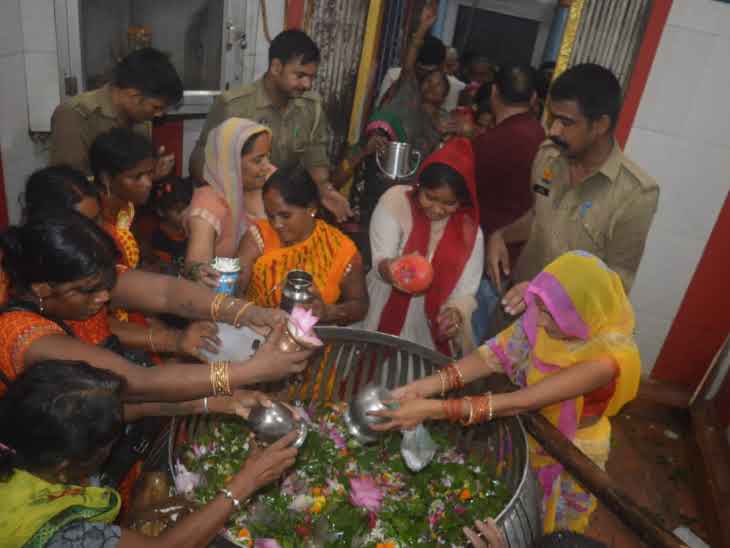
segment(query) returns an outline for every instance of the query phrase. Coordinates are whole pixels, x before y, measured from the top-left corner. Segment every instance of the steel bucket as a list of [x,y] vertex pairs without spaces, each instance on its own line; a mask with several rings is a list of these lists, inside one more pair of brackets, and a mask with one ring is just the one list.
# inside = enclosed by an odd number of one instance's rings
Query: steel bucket
[[402,142],[390,141],[383,152],[378,151],[376,154],[376,161],[379,168],[382,173],[392,180],[407,179],[413,176],[420,165],[421,157],[420,151],[412,150],[412,145],[406,142]]
[[[319,370],[324,369],[324,379],[334,370],[335,393],[330,398],[335,401],[350,401],[369,381],[388,389],[393,389],[413,379],[429,375],[452,361],[446,356],[417,344],[391,335],[343,327],[316,327],[316,331],[328,350],[324,359],[320,352],[311,357],[312,378],[317,378]],[[432,422],[428,427],[444,429],[455,445],[464,451],[479,455],[490,469],[494,470],[510,491],[513,496],[496,518],[498,526],[504,531],[507,548],[528,548],[543,533],[540,512],[541,491],[530,466],[527,435],[518,416],[511,416],[469,427]],[[173,419],[168,448],[168,463],[174,477],[175,443],[178,435],[184,432],[187,439],[195,439],[197,433],[206,430],[210,421],[216,420],[214,415],[200,415],[192,417]],[[304,384],[295,395],[295,399],[326,401],[326,382],[321,382],[318,391],[313,390],[313,383]],[[481,386],[468,386],[461,393],[475,393],[494,388],[488,382]],[[218,548],[237,548],[220,535],[212,545]]]

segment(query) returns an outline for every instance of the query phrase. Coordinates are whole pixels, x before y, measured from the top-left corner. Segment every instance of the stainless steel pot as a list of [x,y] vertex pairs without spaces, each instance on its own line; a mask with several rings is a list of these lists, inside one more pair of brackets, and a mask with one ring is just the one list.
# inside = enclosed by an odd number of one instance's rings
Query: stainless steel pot
[[392,180],[407,179],[413,176],[420,165],[421,157],[420,151],[412,150],[412,145],[406,142],[402,142],[390,141],[383,152],[378,151],[376,154],[376,161],[378,166],[382,173]]

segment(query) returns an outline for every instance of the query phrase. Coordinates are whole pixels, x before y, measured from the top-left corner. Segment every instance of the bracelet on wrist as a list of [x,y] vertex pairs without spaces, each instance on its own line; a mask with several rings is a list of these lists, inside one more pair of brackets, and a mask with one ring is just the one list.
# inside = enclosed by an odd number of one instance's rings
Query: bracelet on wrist
[[221,488],[218,493],[221,494],[226,498],[230,500],[236,510],[239,510],[241,506],[241,501],[233,495],[233,494],[229,489],[225,488]]

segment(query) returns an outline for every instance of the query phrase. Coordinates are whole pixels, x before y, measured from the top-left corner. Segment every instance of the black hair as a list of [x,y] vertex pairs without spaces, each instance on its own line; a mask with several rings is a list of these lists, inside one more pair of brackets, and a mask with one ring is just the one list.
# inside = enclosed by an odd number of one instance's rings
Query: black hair
[[156,158],[157,154],[151,141],[146,137],[127,128],[114,128],[97,136],[94,140],[90,148],[89,154],[91,170],[97,182],[101,182],[101,175],[106,174],[113,177],[127,170],[132,169],[140,162],[149,158]]
[[557,531],[544,536],[538,539],[532,544],[532,548],[607,548],[605,544],[601,542],[581,534],[569,531]]
[[474,50],[465,51],[460,60],[461,64],[465,69],[469,67],[473,64],[480,63],[484,63],[491,64],[489,58],[485,55]]
[[257,132],[250,136],[248,138],[245,142],[241,150],[241,156],[248,154],[252,151],[256,143],[258,138],[267,132],[262,130]]
[[611,130],[615,127],[620,112],[622,100],[622,92],[620,84],[615,75],[608,69],[597,64],[586,63],[574,66],[568,69],[555,79],[550,88],[550,97],[552,101],[576,101],[583,115],[590,121],[597,121],[603,114],[609,117]]
[[72,282],[101,274],[105,285],[111,290],[116,280],[116,266],[119,254],[113,239],[93,222],[74,210],[49,212],[45,215],[32,218],[22,226],[12,226],[0,234],[0,247],[3,253],[3,267],[8,274],[13,289],[16,293],[28,291],[33,283],[58,284]]
[[473,98],[473,105],[480,109],[485,103],[489,106],[492,89],[493,82],[485,82],[478,88]]
[[145,97],[164,100],[169,106],[179,102],[183,96],[183,84],[176,70],[170,61],[167,55],[153,48],[143,48],[129,54],[117,64],[114,70],[113,85],[122,89],[134,89],[140,92]]
[[529,102],[536,90],[536,71],[530,66],[525,64],[504,65],[495,74],[494,84],[498,92],[504,103],[509,104],[525,104]]
[[448,76],[443,70],[439,69],[435,69],[425,74],[425,75],[420,82],[423,83],[427,79],[433,74],[438,74],[441,80],[444,87],[444,100],[448,96],[450,89],[451,85],[449,81]]
[[447,48],[440,39],[431,35],[427,35],[424,39],[422,44],[418,51],[417,58],[417,63],[424,65],[441,65],[445,62]]
[[284,31],[279,34],[271,41],[269,49],[269,67],[276,58],[284,65],[290,62],[298,61],[303,65],[320,62],[320,52],[318,47],[314,41],[303,31],[294,29]]
[[32,472],[51,469],[66,461],[75,464],[88,463],[123,432],[122,404],[120,395],[125,381],[113,372],[92,367],[85,362],[76,361],[46,360],[30,366],[11,383],[0,403],[0,442],[9,449],[0,449],[0,480],[7,480],[15,467]]
[[287,204],[304,208],[315,206],[318,207],[320,198],[318,188],[308,171],[300,166],[296,166],[286,169],[280,169],[274,172],[265,183],[262,190],[263,195],[272,190],[277,190]]
[[71,210],[86,197],[99,198],[99,187],[93,183],[81,172],[67,165],[58,165],[40,169],[32,173],[27,180],[23,197],[23,206],[24,218],[27,219],[51,210]]
[[465,181],[461,174],[453,168],[443,163],[435,162],[428,165],[421,173],[419,177],[419,188],[433,190],[441,187],[445,185],[449,186],[456,196],[460,204],[464,207],[468,207],[473,206],[471,195],[468,189]]
[[545,61],[540,66],[537,71],[536,88],[536,93],[543,102],[547,97],[556,64],[554,61]]
[[188,206],[192,200],[194,189],[194,183],[192,178],[188,177],[184,178],[174,175],[169,175],[157,181],[156,180],[152,193],[152,197],[149,205],[154,209],[158,211],[167,211],[175,209],[182,209]]

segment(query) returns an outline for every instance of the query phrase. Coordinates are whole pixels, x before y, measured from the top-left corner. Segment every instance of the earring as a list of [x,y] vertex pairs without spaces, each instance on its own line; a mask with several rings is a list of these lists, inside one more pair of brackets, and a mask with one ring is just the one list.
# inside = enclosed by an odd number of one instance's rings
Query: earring
[[39,303],[38,304],[40,313],[43,314],[44,310],[45,310],[43,302],[43,298],[39,296],[38,299]]
[[311,215],[312,218],[315,218],[316,214],[316,212],[312,212]]

